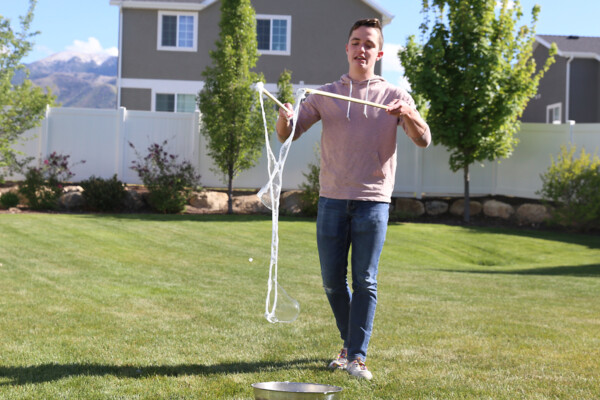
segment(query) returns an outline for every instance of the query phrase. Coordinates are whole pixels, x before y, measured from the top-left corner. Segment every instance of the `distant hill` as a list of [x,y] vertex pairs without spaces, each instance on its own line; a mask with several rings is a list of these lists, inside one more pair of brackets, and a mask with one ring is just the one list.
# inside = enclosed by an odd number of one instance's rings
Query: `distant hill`
[[64,107],[102,108],[116,109],[117,91],[116,85],[117,73],[117,57],[101,54],[88,54],[69,52],[61,52],[27,65],[30,72],[29,79],[37,86],[51,88],[53,94],[57,96],[57,101]]

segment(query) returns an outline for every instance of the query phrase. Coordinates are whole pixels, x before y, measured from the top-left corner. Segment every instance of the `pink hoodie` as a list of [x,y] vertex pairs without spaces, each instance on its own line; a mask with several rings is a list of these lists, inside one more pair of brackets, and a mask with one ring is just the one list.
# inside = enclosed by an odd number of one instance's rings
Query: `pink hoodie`
[[[319,95],[312,94],[302,103],[299,113],[295,136],[297,138],[319,120],[322,120],[320,185],[320,196],[337,199],[390,202],[395,180],[396,164],[396,134],[398,125],[404,126],[403,119],[388,114],[382,109]],[[385,105],[395,99],[401,99],[414,107],[414,101],[406,91],[390,84],[381,77],[377,76],[367,81],[353,81],[346,73],[339,81],[322,86],[319,90],[361,99]]]

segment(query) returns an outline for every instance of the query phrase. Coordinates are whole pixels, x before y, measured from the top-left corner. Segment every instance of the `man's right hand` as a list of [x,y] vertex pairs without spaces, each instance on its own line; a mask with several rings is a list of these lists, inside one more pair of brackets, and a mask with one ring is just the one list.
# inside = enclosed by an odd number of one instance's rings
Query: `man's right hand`
[[292,105],[290,103],[286,103],[284,104],[285,108],[281,107],[279,109],[279,116],[280,118],[284,118],[288,121],[292,119],[294,114]]

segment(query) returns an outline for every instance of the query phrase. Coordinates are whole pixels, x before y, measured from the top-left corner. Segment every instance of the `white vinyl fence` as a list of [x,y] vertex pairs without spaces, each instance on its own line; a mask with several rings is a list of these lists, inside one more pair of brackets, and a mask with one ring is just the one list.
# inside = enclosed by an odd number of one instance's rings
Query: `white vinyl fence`
[[[132,111],[121,108],[117,110],[105,110],[70,108],[49,108],[41,126],[25,133],[28,139],[18,150],[35,157],[38,162],[54,151],[69,156],[71,164],[85,159],[85,164],[75,165],[72,169],[75,174],[74,181],[80,181],[93,176],[109,178],[115,174],[124,183],[140,183],[136,173],[130,169],[131,163],[138,158],[129,143],[133,144],[140,155],[145,155],[149,144],[167,142],[167,151],[179,156],[179,160],[189,160],[201,175],[201,184],[206,187],[227,187],[220,175],[214,172],[212,161],[207,155],[205,138],[199,132],[201,120],[199,113],[175,113]],[[518,137],[520,141],[511,158],[497,162],[487,162],[471,166],[471,195],[504,195],[538,199],[536,192],[541,188],[540,176],[550,165],[552,156],[556,157],[562,145],[574,144],[590,153],[600,153],[600,124],[553,125],[549,124],[522,124]],[[398,164],[394,197],[463,196],[463,172],[452,173],[448,166],[449,153],[442,146],[431,146],[426,149],[416,148],[399,127],[398,132]],[[316,124],[291,146],[283,176],[283,190],[295,189],[307,179],[302,174],[308,171],[308,164],[317,162],[315,149],[320,139],[321,124]],[[267,162],[264,154],[257,166],[241,174],[234,181],[234,188],[260,188],[267,180]],[[272,144],[276,150],[280,146],[273,134]],[[8,179],[21,179],[17,176]]]

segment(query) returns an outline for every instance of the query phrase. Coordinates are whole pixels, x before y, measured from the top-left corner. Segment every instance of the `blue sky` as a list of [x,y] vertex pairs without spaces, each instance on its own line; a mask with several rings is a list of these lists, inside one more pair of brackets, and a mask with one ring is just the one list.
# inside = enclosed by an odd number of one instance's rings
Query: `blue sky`
[[[42,32],[35,38],[35,48],[24,61],[29,62],[39,60],[57,52],[68,50],[87,52],[107,52],[117,56],[118,38],[118,7],[109,5],[109,0],[38,0],[32,29]],[[600,0],[521,0],[524,13],[523,23],[529,23],[532,7],[536,4],[540,4],[542,9],[536,31],[539,34],[594,36],[600,36]],[[395,16],[391,23],[383,29],[386,42],[384,61],[384,77],[397,84],[401,75],[401,68],[395,54],[400,46],[406,43],[406,38],[412,34],[418,34],[418,28],[422,21],[421,8],[422,0],[373,0],[379,5]],[[13,26],[18,26],[18,16],[25,14],[29,0],[3,0],[0,9],[0,14],[12,20]]]

